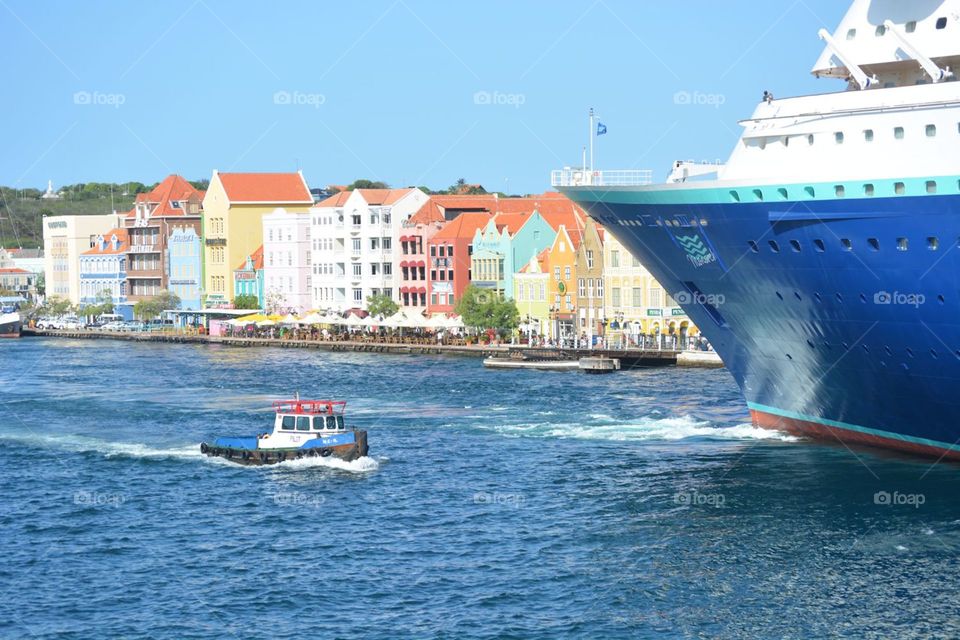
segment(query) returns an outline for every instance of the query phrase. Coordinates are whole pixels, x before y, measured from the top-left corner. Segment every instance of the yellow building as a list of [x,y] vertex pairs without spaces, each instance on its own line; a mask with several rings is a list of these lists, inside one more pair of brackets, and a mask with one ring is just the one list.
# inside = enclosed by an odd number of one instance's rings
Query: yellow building
[[313,202],[308,186],[301,173],[221,173],[215,170],[203,200],[204,283],[205,295],[204,306],[227,306],[233,301],[233,270],[263,244],[262,218],[280,206],[292,213],[306,213]]
[[627,344],[639,344],[643,335],[653,337],[658,335],[682,337],[698,335],[699,332],[673,298],[642,264],[607,230],[604,239],[603,257],[604,263],[604,312],[608,321],[607,330],[608,344],[615,346]]
[[550,328],[549,333],[552,339],[571,343],[579,336],[577,322],[577,308],[575,298],[577,249],[582,238],[582,227],[568,231],[566,225],[560,225],[549,251],[547,261],[549,265],[548,296],[550,303]]
[[513,297],[516,303],[521,320],[521,329],[528,337],[548,339],[552,337],[550,317],[551,301],[548,292],[550,288],[549,249],[545,249],[534,257],[513,276]]

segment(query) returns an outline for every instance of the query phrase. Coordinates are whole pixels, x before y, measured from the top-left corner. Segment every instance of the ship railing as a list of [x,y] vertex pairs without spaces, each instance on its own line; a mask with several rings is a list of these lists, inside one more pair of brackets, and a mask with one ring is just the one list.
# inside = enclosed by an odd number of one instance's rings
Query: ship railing
[[587,170],[580,168],[568,168],[551,171],[551,185],[555,187],[584,186],[640,186],[652,184],[652,170],[641,169],[633,170]]
[[312,400],[300,400],[295,399],[289,400],[274,401],[273,405],[276,413],[287,414],[312,414],[335,415],[343,415],[345,411],[346,401]]

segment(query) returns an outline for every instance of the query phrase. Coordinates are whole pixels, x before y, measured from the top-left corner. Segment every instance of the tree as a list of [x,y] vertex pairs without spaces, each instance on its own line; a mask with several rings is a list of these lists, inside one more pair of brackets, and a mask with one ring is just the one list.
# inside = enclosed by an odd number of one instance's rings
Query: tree
[[241,294],[234,297],[234,308],[239,309],[246,309],[251,310],[256,309],[260,309],[260,303],[258,297],[254,294]]
[[179,309],[181,301],[177,295],[169,291],[163,290],[158,294],[151,298],[137,302],[134,306],[134,315],[142,320],[149,320],[157,318],[164,310]]
[[371,295],[367,299],[367,311],[373,316],[377,316],[384,318],[394,315],[399,311],[399,305],[389,296],[382,294]]
[[495,330],[502,334],[508,333],[516,329],[519,325],[519,312],[514,301],[501,299],[498,295],[478,288],[473,285],[469,285],[455,307],[455,312],[461,316],[465,325],[480,330]]
[[386,189],[390,187],[387,183],[380,181],[373,181],[366,179],[359,179],[347,186],[347,190],[350,191],[357,189]]
[[44,313],[54,317],[65,316],[73,310],[73,306],[69,300],[57,296],[53,296],[49,298],[44,306]]
[[38,296],[45,296],[45,273],[39,273],[36,279],[35,288]]

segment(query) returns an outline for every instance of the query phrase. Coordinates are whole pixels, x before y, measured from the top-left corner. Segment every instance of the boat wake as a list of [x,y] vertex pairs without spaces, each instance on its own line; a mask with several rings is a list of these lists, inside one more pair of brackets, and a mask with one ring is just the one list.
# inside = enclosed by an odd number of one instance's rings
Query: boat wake
[[574,424],[538,423],[515,425],[500,425],[493,428],[498,432],[510,436],[567,438],[622,441],[675,441],[691,439],[729,441],[745,441],[764,440],[794,442],[797,438],[782,432],[758,428],[750,424],[742,424],[726,427],[713,425],[707,421],[699,421],[690,416],[664,418],[644,417],[634,422],[598,421],[594,424]]
[[37,446],[75,453],[98,453],[106,457],[157,458],[197,458],[202,456],[198,444],[167,448],[152,447],[141,443],[112,442],[86,436],[72,435],[57,435],[17,434],[1,433],[0,440],[12,441],[29,446]]
[[367,473],[375,471],[380,468],[380,460],[369,456],[365,456],[349,462],[331,456],[326,458],[320,457],[309,457],[296,460],[289,460],[273,465],[243,467],[248,469],[273,470],[296,470],[322,468],[327,468],[356,473]]

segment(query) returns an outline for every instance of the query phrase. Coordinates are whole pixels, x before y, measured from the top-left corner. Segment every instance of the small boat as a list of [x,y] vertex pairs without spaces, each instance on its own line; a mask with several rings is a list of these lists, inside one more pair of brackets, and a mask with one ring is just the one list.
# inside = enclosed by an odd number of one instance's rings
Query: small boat
[[351,461],[367,455],[368,450],[366,430],[347,430],[344,420],[346,401],[314,400],[301,400],[298,396],[292,399],[273,402],[276,415],[272,432],[242,437],[219,437],[211,445],[205,442],[200,445],[201,453],[246,465],[262,465],[313,457],[320,458],[333,457],[346,461]]
[[501,357],[490,357],[483,360],[483,366],[488,368],[499,369],[528,369],[558,371],[569,371],[578,369],[579,365],[577,360],[524,359],[517,358]]

